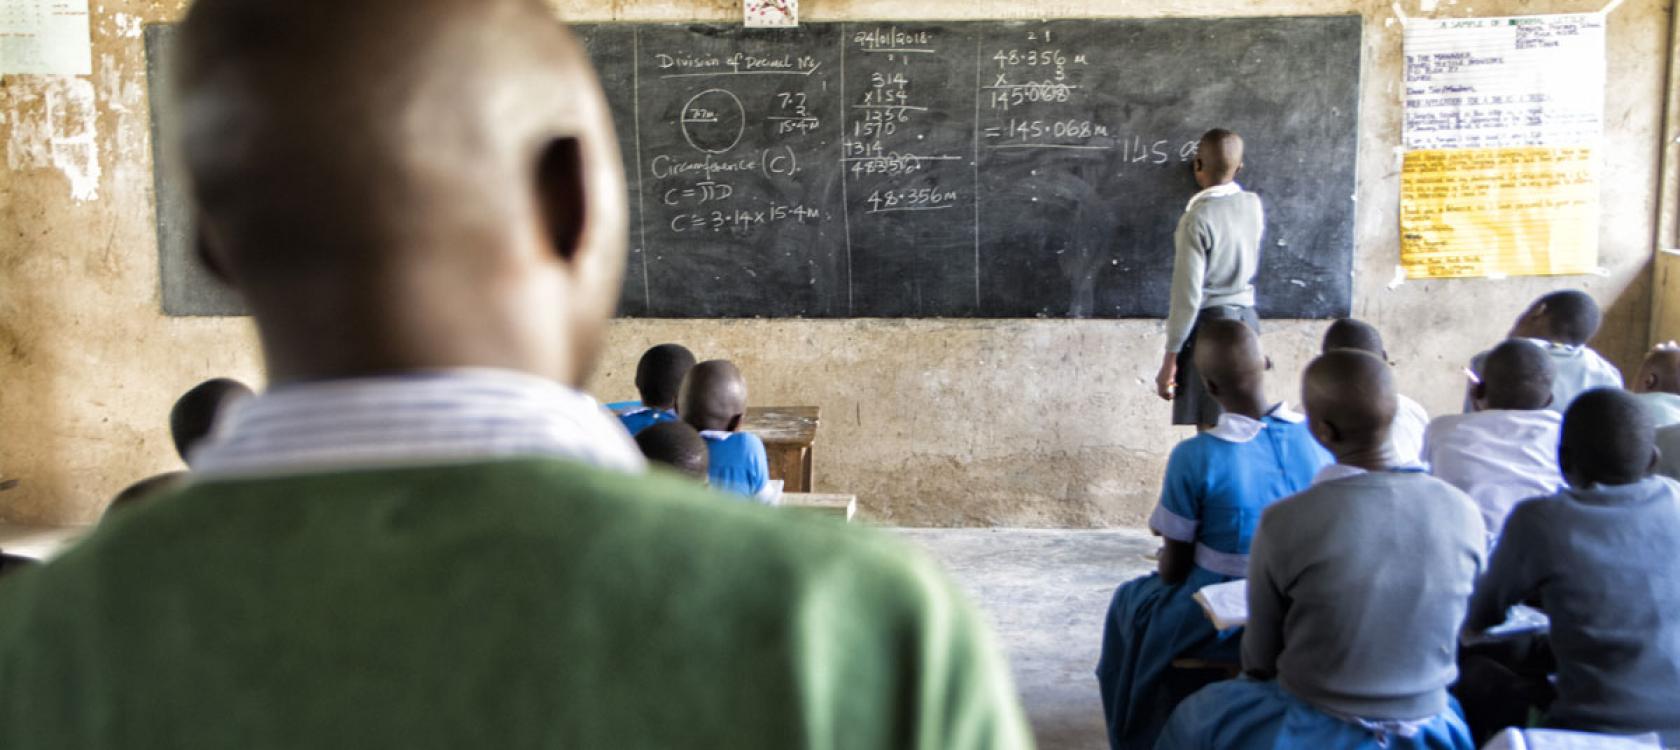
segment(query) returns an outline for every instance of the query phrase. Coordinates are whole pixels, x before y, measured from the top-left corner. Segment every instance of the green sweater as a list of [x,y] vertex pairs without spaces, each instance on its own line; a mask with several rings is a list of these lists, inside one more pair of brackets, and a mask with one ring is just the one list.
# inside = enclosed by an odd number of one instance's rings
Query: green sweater
[[730,502],[674,479],[625,476],[561,461],[531,460],[198,484],[122,514],[53,564],[8,578],[0,588],[0,746],[8,750],[98,748],[1024,748],[1032,745],[1004,663],[979,620],[932,565],[883,535]]

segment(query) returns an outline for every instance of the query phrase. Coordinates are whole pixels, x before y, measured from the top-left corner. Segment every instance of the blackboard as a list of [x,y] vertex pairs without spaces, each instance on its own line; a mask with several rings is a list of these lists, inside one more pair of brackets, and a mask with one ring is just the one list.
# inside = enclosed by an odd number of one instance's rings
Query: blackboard
[[[734,25],[605,24],[576,26],[602,78],[622,146],[631,210],[631,250],[619,314],[663,318],[805,317],[1104,318],[1165,317],[1174,227],[1195,187],[1190,168],[1196,139],[1209,127],[1228,127],[1243,134],[1250,148],[1241,182],[1265,200],[1268,224],[1259,279],[1260,312],[1268,317],[1327,318],[1350,312],[1362,23],[1358,16],[1270,18],[1069,20],[1041,22],[814,23],[794,29],[753,30]],[[172,304],[166,261],[166,310],[205,314]]]

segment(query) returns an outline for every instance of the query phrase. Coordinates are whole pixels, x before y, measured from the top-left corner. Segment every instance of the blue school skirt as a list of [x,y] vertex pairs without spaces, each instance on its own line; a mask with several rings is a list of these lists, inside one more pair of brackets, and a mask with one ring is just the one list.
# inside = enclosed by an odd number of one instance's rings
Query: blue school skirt
[[1371,728],[1328,715],[1284,691],[1275,680],[1260,681],[1244,678],[1213,684],[1185,700],[1173,714],[1157,743],[1155,750],[1313,750],[1333,748],[1337,750],[1477,750],[1455,701],[1446,711],[1418,725],[1408,735]]
[[1183,694],[1162,689],[1162,679],[1174,659],[1189,657],[1228,663],[1240,663],[1240,628],[1217,632],[1192,596],[1203,587],[1235,579],[1196,566],[1184,583],[1172,587],[1153,573],[1121,585],[1114,594],[1105,623],[1101,656],[1096,670],[1107,723],[1110,746],[1115,750],[1147,750],[1151,747]]

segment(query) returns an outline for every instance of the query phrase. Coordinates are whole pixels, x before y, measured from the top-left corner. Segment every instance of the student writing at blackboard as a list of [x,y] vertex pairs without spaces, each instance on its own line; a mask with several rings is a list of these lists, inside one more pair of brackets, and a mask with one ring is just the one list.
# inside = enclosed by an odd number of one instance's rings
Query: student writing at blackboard
[[1264,227],[1264,210],[1259,196],[1246,191],[1234,180],[1242,168],[1244,144],[1239,134],[1216,128],[1201,137],[1193,172],[1201,190],[1191,199],[1175,233],[1175,257],[1165,355],[1157,377],[1158,395],[1173,402],[1173,424],[1209,428],[1216,424],[1222,408],[1207,394],[1194,365],[1194,336],[1196,325],[1207,320],[1236,319],[1259,331],[1253,280],[1257,272],[1260,242]]

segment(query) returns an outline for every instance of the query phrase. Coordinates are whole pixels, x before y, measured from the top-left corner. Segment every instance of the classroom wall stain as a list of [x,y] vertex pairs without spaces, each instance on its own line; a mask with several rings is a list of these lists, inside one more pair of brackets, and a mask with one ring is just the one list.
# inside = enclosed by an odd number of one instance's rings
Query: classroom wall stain
[[[817,404],[825,411],[815,462],[819,490],[856,492],[868,518],[903,525],[1097,526],[1142,523],[1153,506],[1168,451],[1188,432],[1168,428],[1168,406],[1152,393],[1163,333],[1161,321],[1020,320],[1016,321],[633,321],[617,321],[592,386],[604,400],[629,396],[636,357],[650,344],[680,340],[703,357],[730,357],[744,366],[756,404]],[[22,481],[0,495],[0,521],[90,523],[114,493],[142,476],[179,467],[166,432],[167,410],[177,395],[206,377],[228,375],[261,384],[260,352],[248,319],[166,318],[160,311],[144,54],[137,24],[179,19],[186,4],[178,0],[111,0],[94,8],[94,76],[83,78],[0,78],[0,139],[8,168],[0,184],[0,478]],[[1493,281],[1416,281],[1395,285],[1399,180],[1393,149],[1400,135],[1401,24],[1389,0],[1173,0],[1070,0],[1032,4],[997,0],[812,0],[801,10],[808,21],[1256,15],[1361,14],[1365,24],[1361,118],[1354,312],[1383,328],[1405,392],[1439,414],[1457,407],[1465,359],[1498,339],[1531,298],[1561,285],[1589,290],[1606,306],[1609,318],[1596,346],[1626,368],[1637,362],[1646,342],[1652,300],[1650,270],[1669,2],[1628,0],[1610,18],[1601,276]],[[561,17],[578,21],[730,20],[740,13],[734,0],[554,0]],[[1265,343],[1276,366],[1272,397],[1296,401],[1298,373],[1316,348],[1323,322],[1267,321]],[[1471,4],[1404,0],[1399,9],[1412,17],[1597,11],[1602,0],[1495,0]]]

